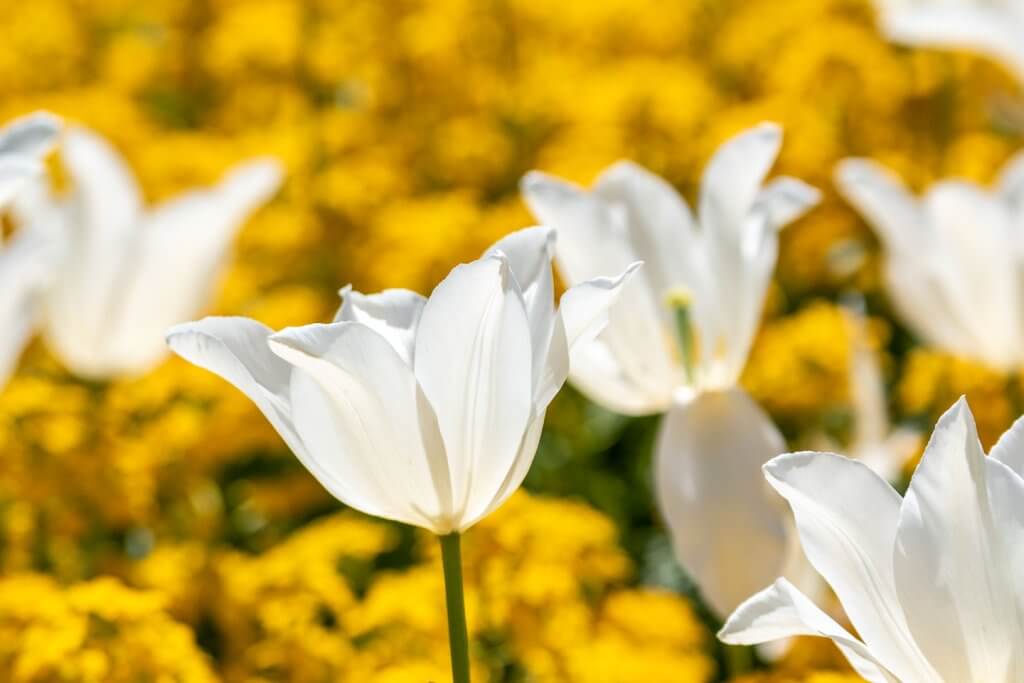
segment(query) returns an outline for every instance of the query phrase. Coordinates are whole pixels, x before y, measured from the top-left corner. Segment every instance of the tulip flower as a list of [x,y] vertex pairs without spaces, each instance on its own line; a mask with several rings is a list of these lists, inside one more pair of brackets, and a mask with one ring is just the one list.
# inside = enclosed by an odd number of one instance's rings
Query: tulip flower
[[655,458],[657,500],[671,531],[677,558],[697,582],[710,606],[723,617],[753,590],[775,577],[787,559],[787,521],[779,504],[760,481],[760,466],[786,449],[783,438],[764,411],[737,385],[758,325],[778,250],[777,230],[803,213],[819,199],[817,190],[786,176],[762,185],[781,145],[781,129],[764,123],[727,141],[712,158],[703,176],[697,217],[667,182],[631,162],[619,162],[604,172],[590,191],[536,171],[523,178],[524,199],[540,221],[559,230],[556,259],[561,275],[570,285],[641,258],[646,266],[621,292],[604,331],[578,351],[569,378],[590,399],[621,414],[638,415],[667,412],[657,438]]
[[481,259],[455,268],[426,299],[411,291],[395,289],[369,296],[343,289],[344,302],[333,322],[273,331],[255,321],[239,318],[211,318],[174,327],[167,335],[170,348],[191,362],[217,373],[250,396],[306,468],[340,501],[365,513],[425,528],[441,537],[449,599],[450,624],[457,681],[468,680],[458,561],[458,536],[500,505],[520,486],[535,455],[547,406],[568,375],[570,357],[607,323],[607,311],[636,265],[614,279],[597,277],[567,290],[555,310],[550,262],[554,233],[546,228],[531,228],[507,235]]
[[197,315],[209,304],[212,290],[226,260],[233,238],[250,214],[276,191],[282,175],[278,162],[266,159],[249,162],[230,171],[216,187],[188,192],[150,209],[144,208],[140,191],[127,165],[107,142],[84,128],[68,129],[62,145],[63,158],[73,186],[68,197],[54,197],[46,186],[37,186],[18,203],[18,213],[26,228],[56,234],[64,248],[58,277],[47,293],[43,328],[50,346],[71,371],[89,379],[102,379],[143,374],[165,358],[164,330]]
[[914,197],[894,175],[872,161],[850,158],[837,165],[836,180],[840,191],[874,228],[884,248],[884,275],[893,307],[910,329],[928,343],[955,355],[976,359],[1004,371],[1024,365],[1024,285],[1019,275],[1024,262],[1024,250],[1020,246],[1019,226],[1024,219],[1024,154],[1009,163],[992,191],[965,181],[946,181],[935,184],[920,198]]
[[[0,289],[3,293],[0,306],[0,388],[4,385],[15,367],[23,349],[35,328],[40,308],[41,293],[52,274],[52,243],[43,235],[22,229],[7,245],[0,245]],[[0,209],[4,209],[32,178],[39,176],[45,171],[41,159],[49,152],[56,140],[60,125],[57,118],[45,113],[36,113],[17,120],[0,131]]]
[[974,51],[998,61],[1024,82],[1024,3],[1019,0],[877,0],[881,28],[890,40],[904,45],[960,49]]
[[768,482],[788,501],[794,513],[804,551],[815,568],[833,588],[858,636],[851,634],[783,578],[748,600],[730,617],[718,636],[727,643],[752,644],[804,634],[831,638],[860,675],[871,682],[1014,682],[1024,680],[1024,620],[1024,480],[1024,419],[1018,420],[985,457],[967,401],[961,399],[940,419],[904,497],[864,464],[834,454],[805,452],[779,456],[764,467]]

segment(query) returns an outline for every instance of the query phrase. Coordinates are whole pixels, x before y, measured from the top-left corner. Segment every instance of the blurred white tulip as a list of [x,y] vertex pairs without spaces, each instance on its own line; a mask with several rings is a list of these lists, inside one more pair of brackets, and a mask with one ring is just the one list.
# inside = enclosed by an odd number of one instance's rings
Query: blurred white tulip
[[613,272],[640,258],[646,266],[625,288],[610,312],[608,328],[578,351],[569,378],[588,397],[612,410],[633,415],[666,412],[657,441],[655,469],[659,506],[670,527],[677,556],[697,582],[708,603],[721,615],[727,614],[754,589],[775,577],[787,559],[786,512],[761,480],[760,466],[785,449],[784,440],[767,415],[737,385],[759,323],[778,248],[777,230],[816,203],[820,193],[800,181],[784,177],[762,185],[781,147],[781,129],[773,124],[761,124],[725,142],[708,165],[702,180],[698,218],[667,182],[633,163],[619,162],[603,173],[590,191],[538,172],[527,174],[522,185],[525,200],[540,221],[559,230],[556,258],[561,275],[570,285],[601,272]]
[[228,255],[232,240],[249,215],[272,196],[283,178],[280,165],[272,159],[253,160],[232,169],[216,187],[188,192],[147,210],[136,182],[120,155],[98,135],[76,126],[65,133],[61,152],[73,186],[68,197],[55,197],[46,185],[39,184],[21,196],[15,207],[27,229],[57,235],[64,247],[59,276],[46,295],[44,330],[49,344],[69,369],[84,378],[101,379],[142,374],[157,365],[166,355],[164,332],[170,325],[193,318],[209,305],[213,289]]
[[548,404],[568,375],[570,354],[600,331],[607,322],[607,310],[637,265],[631,265],[615,279],[595,278],[566,291],[556,312],[550,263],[554,233],[546,228],[529,228],[504,237],[482,259],[456,267],[427,299],[412,291],[392,289],[371,296],[343,289],[344,302],[333,323],[290,328],[277,333],[257,322],[242,318],[210,318],[172,328],[167,342],[180,356],[225,378],[253,400],[308,470],[339,500],[366,513],[426,528],[440,535],[464,531],[505,501],[519,487],[534,457]]
[[865,464],[828,453],[795,453],[777,457],[764,468],[769,482],[792,506],[805,554],[836,593],[858,635],[852,635],[783,578],[751,598],[732,614],[718,637],[730,644],[754,644],[803,634],[831,638],[862,677],[875,683],[908,682],[1016,683],[1024,679],[1024,552],[1024,419],[1018,421],[985,457],[968,404],[962,399],[940,419],[904,498]]
[[1001,63],[1024,83],[1024,0],[876,0],[881,28],[889,39],[905,45],[969,50],[982,54]]
[[[0,387],[5,385],[38,321],[41,295],[53,272],[53,243],[43,235],[26,230],[20,230],[7,245],[0,244],[0,318]],[[60,121],[48,113],[36,113],[17,119],[0,131],[0,211],[31,181],[44,173],[43,158],[54,146],[60,129]]]
[[1024,234],[1024,155],[1019,155],[1006,166],[995,188],[990,190],[965,181],[952,180],[936,183],[920,198],[911,195],[898,178],[876,163],[862,159],[846,159],[837,166],[836,181],[841,192],[876,230],[885,252],[884,274],[893,305],[903,321],[926,342],[955,355],[979,360],[999,369],[1008,370],[1024,365]]

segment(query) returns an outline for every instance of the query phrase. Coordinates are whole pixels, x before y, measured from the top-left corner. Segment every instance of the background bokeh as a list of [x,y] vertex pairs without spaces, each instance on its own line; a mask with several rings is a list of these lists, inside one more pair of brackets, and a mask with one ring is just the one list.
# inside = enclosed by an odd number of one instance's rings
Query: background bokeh
[[[346,282],[365,292],[403,285],[427,293],[455,263],[474,258],[498,236],[532,222],[516,191],[519,177],[535,167],[585,183],[618,158],[632,158],[668,179],[693,200],[703,164],[724,138],[764,119],[781,122],[787,136],[776,172],[802,178],[825,192],[823,204],[783,232],[777,278],[743,383],[779,424],[794,448],[850,437],[850,330],[837,303],[861,291],[897,421],[926,428],[960,393],[967,393],[987,446],[1024,408],[1024,379],[920,346],[894,318],[880,283],[877,242],[855,213],[837,197],[830,178],[835,161],[850,155],[878,158],[917,188],[949,175],[985,182],[1024,141],[1020,92],[998,67],[973,56],[898,48],[881,38],[868,0],[346,0],[35,0],[4,3],[0,67],[0,121],[42,107],[108,135],[136,170],[150,202],[211,181],[240,159],[270,152],[287,166],[286,186],[245,226],[211,312],[252,316],[274,327],[329,319]],[[449,667],[440,577],[434,545],[413,531],[343,510],[292,457],[251,403],[222,380],[174,358],[140,379],[93,384],[73,377],[36,340],[0,399],[0,680],[33,683],[56,681],[284,683],[443,681]],[[721,680],[721,656],[697,592],[677,568],[652,502],[649,463],[656,418],[626,419],[598,408],[568,388],[556,399],[525,491],[468,535],[466,560],[477,681],[642,683]],[[781,665],[750,680],[844,681],[843,664],[828,650],[801,646]]]

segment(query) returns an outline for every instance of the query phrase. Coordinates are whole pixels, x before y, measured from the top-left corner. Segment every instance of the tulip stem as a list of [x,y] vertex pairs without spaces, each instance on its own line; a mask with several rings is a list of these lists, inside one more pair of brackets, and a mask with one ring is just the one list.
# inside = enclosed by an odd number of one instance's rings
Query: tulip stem
[[755,654],[752,646],[724,645],[724,654],[727,671],[731,678],[748,673],[753,670],[755,661]]
[[468,633],[465,610],[460,541],[460,534],[455,532],[438,537],[441,545],[444,576],[453,683],[470,683],[470,678]]

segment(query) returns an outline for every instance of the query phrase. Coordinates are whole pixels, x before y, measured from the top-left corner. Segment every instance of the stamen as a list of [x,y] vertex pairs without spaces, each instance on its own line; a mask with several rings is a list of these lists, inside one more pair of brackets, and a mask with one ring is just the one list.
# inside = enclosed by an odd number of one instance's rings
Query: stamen
[[692,297],[688,289],[681,287],[675,287],[667,291],[665,295],[665,303],[672,310],[675,323],[675,336],[680,352],[687,382],[695,382],[695,342],[691,312],[692,308]]

